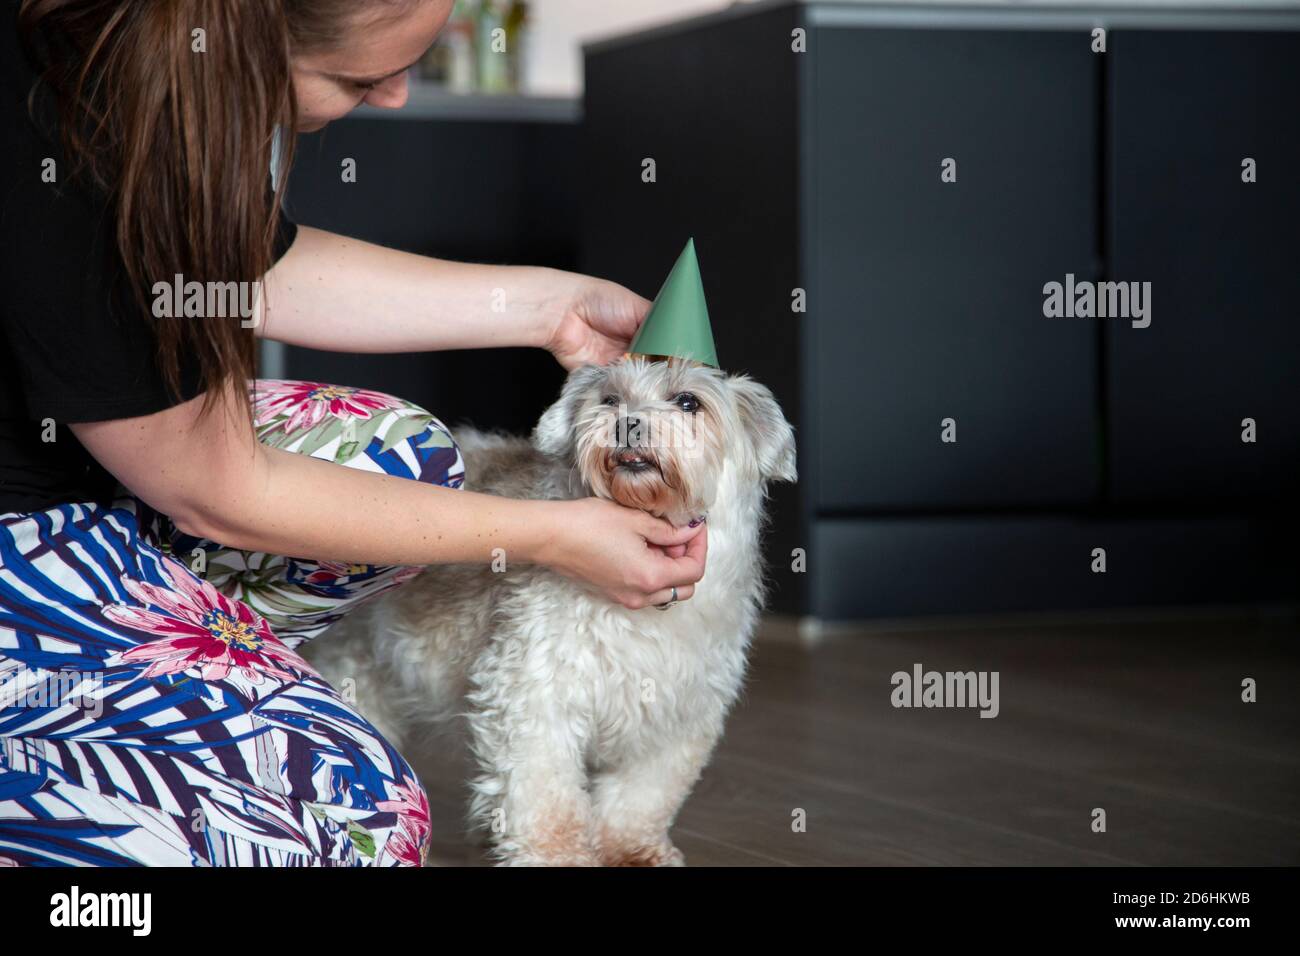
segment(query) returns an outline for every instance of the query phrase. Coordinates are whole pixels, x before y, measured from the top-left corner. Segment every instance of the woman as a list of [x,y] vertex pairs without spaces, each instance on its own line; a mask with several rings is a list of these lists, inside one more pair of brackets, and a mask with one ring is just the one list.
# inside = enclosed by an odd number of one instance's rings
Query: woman
[[[430,831],[426,798],[403,758],[292,649],[359,603],[436,563],[490,561],[494,550],[583,580],[630,608],[689,598],[705,567],[705,528],[683,529],[606,501],[510,501],[460,490],[464,470],[454,441],[437,418],[390,395],[311,383],[252,382],[255,336],[321,349],[374,352],[528,345],[547,348],[565,368],[611,362],[625,350],[649,303],[615,284],[546,269],[458,264],[408,255],[292,224],[282,216],[277,185],[292,163],[293,139],[276,131],[318,129],[361,103],[396,109],[406,101],[406,68],[419,59],[448,18],[452,0],[23,0],[5,28],[6,183],[0,208],[5,298],[0,329],[0,864],[419,864]],[[255,307],[231,315],[208,298],[170,291],[253,286]],[[505,290],[506,312],[492,311],[495,290]]]

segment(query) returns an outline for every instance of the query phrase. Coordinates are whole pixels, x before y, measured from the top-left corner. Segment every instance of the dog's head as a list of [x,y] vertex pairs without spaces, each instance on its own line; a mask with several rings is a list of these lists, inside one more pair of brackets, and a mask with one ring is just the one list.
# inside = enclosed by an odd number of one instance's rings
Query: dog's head
[[729,375],[716,369],[632,357],[606,367],[587,366],[571,372],[558,401],[543,414],[532,435],[536,447],[574,467],[591,493],[662,517],[677,525],[684,524],[711,509],[725,465],[735,467],[741,488],[760,486],[770,480],[797,480],[794,432],[768,388],[743,375]]

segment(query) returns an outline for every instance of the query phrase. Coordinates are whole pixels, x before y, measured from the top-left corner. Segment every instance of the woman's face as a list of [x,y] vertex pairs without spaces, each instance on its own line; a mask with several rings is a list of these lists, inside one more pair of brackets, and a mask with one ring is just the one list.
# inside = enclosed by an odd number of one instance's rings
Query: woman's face
[[381,4],[375,5],[375,14],[363,14],[351,24],[342,44],[327,52],[293,56],[292,67],[299,113],[298,130],[302,132],[316,131],[363,103],[382,108],[398,109],[407,101],[407,69],[418,61],[429,48],[450,16],[454,0],[420,0],[399,16],[394,16]]

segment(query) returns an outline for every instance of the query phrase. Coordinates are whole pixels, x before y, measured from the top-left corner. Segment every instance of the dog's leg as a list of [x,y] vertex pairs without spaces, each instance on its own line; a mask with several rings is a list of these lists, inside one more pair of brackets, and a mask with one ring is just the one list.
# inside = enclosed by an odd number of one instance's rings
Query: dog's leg
[[708,761],[718,735],[709,734],[687,740],[672,742],[656,753],[618,767],[598,772],[593,776],[591,788],[597,847],[601,864],[608,866],[685,866],[684,856],[671,842],[668,830]]
[[516,732],[509,735],[509,750],[484,750],[485,746],[502,739],[499,727],[484,735],[471,717],[471,727],[475,733],[475,751],[483,759],[481,773],[473,783],[471,817],[475,825],[488,831],[494,855],[503,866],[592,866],[600,864],[594,849],[590,798],[584,786],[586,773],[575,750],[557,738],[549,739],[535,732],[523,737]]

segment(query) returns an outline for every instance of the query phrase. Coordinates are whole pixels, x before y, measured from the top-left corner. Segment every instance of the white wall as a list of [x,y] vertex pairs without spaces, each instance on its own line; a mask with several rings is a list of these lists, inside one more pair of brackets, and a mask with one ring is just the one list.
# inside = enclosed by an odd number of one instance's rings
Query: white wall
[[531,93],[573,95],[581,93],[582,69],[580,44],[585,41],[711,12],[732,5],[726,0],[532,0],[530,6],[532,22],[527,81]]

